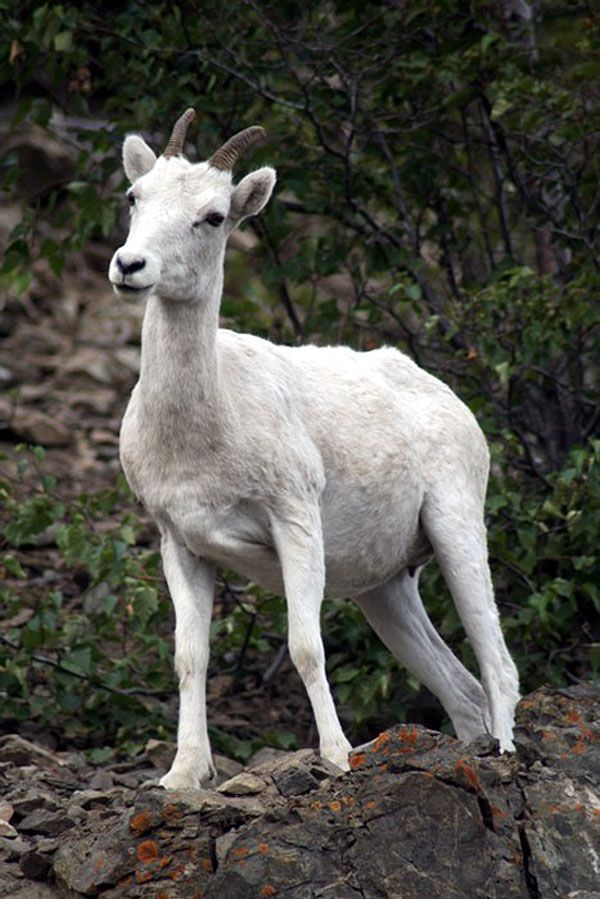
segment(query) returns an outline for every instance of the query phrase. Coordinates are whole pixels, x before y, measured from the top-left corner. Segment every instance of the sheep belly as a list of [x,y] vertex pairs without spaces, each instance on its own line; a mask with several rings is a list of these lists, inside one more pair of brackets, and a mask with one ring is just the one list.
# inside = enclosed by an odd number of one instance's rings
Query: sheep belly
[[[384,582],[406,567],[424,561],[430,552],[428,544],[419,529],[418,518],[419,505],[415,494],[412,504],[394,508],[397,498],[393,489],[372,496],[368,504],[360,491],[355,496],[347,484],[336,486],[330,480],[324,492],[322,507],[326,577],[325,594],[332,597],[343,597],[356,595]],[[190,499],[189,493],[176,491],[161,508],[152,511],[161,530],[168,530],[193,553],[233,570],[264,588],[281,595],[284,589],[279,559],[273,544],[267,513],[260,504],[246,500],[218,509]]]

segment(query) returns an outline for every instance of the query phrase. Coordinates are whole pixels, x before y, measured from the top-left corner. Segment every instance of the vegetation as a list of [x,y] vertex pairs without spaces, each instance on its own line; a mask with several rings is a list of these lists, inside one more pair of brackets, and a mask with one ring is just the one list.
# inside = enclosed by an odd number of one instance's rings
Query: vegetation
[[[593,624],[600,610],[600,559],[596,548],[600,503],[600,396],[598,378],[600,251],[598,220],[600,200],[600,20],[591,3],[573,2],[376,2],[337,0],[324,4],[223,0],[218,18],[201,2],[50,3],[1,1],[0,82],[15,125],[27,120],[52,133],[66,133],[77,152],[76,175],[32,197],[10,239],[0,270],[0,285],[18,304],[29,288],[31,259],[45,257],[58,275],[67,269],[74,253],[92,239],[117,242],[122,191],[119,146],[124,132],[139,129],[158,146],[183,107],[194,106],[200,115],[194,141],[202,159],[236,129],[260,122],[272,138],[251,164],[268,161],[277,167],[280,189],[263,216],[246,226],[256,238],[251,257],[231,264],[223,312],[232,325],[287,342],[347,342],[366,351],[384,343],[396,345],[446,380],[469,403],[486,431],[494,460],[488,502],[491,559],[504,625],[527,691],[542,682],[567,683],[597,674],[599,655]],[[156,582],[157,553],[138,543],[136,520],[130,510],[113,532],[96,528],[108,511],[127,506],[122,491],[65,501],[45,472],[40,449],[28,452],[39,479],[4,483],[6,572],[14,579],[0,599],[9,621],[28,607],[18,549],[52,526],[64,564],[84,570],[84,603],[74,613],[55,590],[40,590],[32,616],[0,643],[0,687],[10,716],[60,719],[66,735],[124,742],[164,727],[160,698],[172,685],[165,592]],[[358,730],[413,712],[422,699],[418,684],[399,671],[350,604],[325,606],[330,675],[339,700]],[[220,634],[213,669],[231,668],[231,653],[248,652],[245,665],[268,668],[286,630],[282,605],[253,588],[214,624]],[[474,662],[440,578],[432,565],[423,580],[426,602],[443,633],[471,667]],[[5,191],[19,184],[19,157],[15,151],[3,160]],[[258,268],[261,279],[240,277],[240,266]],[[242,757],[250,748],[232,746]]]

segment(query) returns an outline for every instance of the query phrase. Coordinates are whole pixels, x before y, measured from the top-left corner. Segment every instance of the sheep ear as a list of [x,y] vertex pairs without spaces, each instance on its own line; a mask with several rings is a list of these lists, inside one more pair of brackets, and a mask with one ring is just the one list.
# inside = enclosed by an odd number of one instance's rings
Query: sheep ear
[[156,161],[156,155],[141,137],[137,135],[130,135],[126,137],[123,146],[123,163],[125,172],[128,178],[132,183],[152,169]]
[[276,181],[276,171],[270,167],[263,167],[244,177],[235,188],[232,196],[229,217],[236,225],[246,217],[258,214],[264,207],[270,198]]

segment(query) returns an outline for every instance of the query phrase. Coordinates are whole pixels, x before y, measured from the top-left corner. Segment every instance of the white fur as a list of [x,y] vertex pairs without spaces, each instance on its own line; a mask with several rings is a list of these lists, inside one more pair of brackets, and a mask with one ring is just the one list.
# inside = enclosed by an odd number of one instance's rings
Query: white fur
[[[131,188],[136,198],[128,240],[112,259],[109,276],[119,294],[128,286],[148,300],[143,328],[141,374],[125,414],[121,434],[121,460],[129,483],[155,519],[161,532],[164,569],[176,611],[176,658],[181,700],[177,756],[162,784],[167,787],[201,786],[214,772],[206,728],[205,685],[215,565],[231,567],[270,590],[286,594],[290,652],[311,700],[324,756],[346,769],[349,745],[341,729],[326,678],[319,615],[323,595],[355,597],[373,627],[399,660],[439,697],[463,741],[489,730],[506,750],[512,748],[513,713],[518,696],[517,673],[501,634],[488,566],[483,509],[488,470],[487,445],[473,415],[448,387],[390,347],[361,355],[347,348],[288,347],[218,328],[226,237],[245,216],[258,213],[269,199],[276,179],[272,168],[258,169],[234,187],[230,173],[175,157],[152,161],[140,138],[128,138],[124,148],[125,170],[140,174]],[[480,665],[483,689],[436,634],[418,595],[418,570],[433,552],[438,559]],[[203,219],[216,211],[227,218],[216,228]]]

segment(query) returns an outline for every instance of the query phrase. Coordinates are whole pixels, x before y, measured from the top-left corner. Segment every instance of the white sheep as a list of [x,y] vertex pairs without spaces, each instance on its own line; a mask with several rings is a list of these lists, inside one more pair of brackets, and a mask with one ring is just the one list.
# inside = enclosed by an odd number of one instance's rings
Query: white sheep
[[[160,527],[163,566],[176,613],[175,663],[181,685],[177,755],[161,784],[168,788],[199,787],[214,776],[206,719],[205,688],[216,565],[225,565],[287,599],[289,652],[308,692],[318,728],[321,755],[347,770],[349,745],[340,725],[327,680],[319,620],[323,595],[354,598],[381,639],[401,662],[440,699],[462,741],[490,731],[504,750],[511,750],[514,709],[518,696],[518,677],[500,628],[488,564],[483,510],[489,458],[484,437],[472,413],[448,387],[393,348],[361,353],[342,347],[287,347],[218,327],[227,236],[247,217],[259,213],[270,198],[277,177],[271,167],[260,168],[233,185],[231,169],[243,151],[266,136],[261,128],[249,128],[234,136],[207,161],[194,165],[180,155],[193,110],[187,110],[176,124],[164,154],[159,159],[140,136],[127,136],[123,150],[124,169],[130,181],[131,225],[127,241],[113,256],[108,274],[118,296],[148,298],[142,333],[141,372],[121,426],[121,460],[128,482]],[[433,628],[418,593],[419,569],[433,553],[437,558],[478,661],[484,688],[461,664]]]

